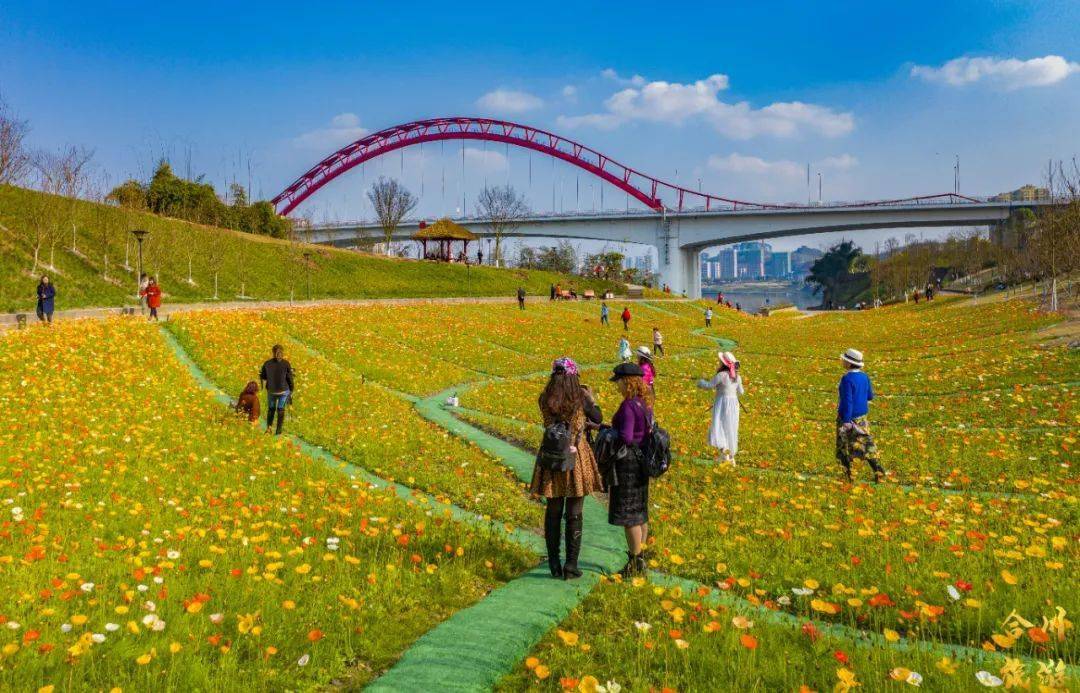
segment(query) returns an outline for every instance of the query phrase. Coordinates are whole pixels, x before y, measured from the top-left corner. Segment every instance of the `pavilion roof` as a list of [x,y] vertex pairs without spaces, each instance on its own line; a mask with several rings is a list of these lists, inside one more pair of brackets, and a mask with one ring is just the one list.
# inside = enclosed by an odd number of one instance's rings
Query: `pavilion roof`
[[448,218],[443,218],[418,230],[413,234],[412,238],[418,240],[475,240],[479,237],[466,228],[454,222]]

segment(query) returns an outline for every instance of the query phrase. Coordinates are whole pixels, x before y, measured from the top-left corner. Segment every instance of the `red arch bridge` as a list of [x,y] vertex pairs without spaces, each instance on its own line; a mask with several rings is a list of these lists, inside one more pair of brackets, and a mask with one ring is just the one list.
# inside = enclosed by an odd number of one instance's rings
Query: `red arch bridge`
[[[328,183],[360,164],[409,146],[449,140],[469,140],[504,143],[544,154],[579,168],[622,191],[644,205],[640,211],[535,215],[524,218],[508,236],[567,237],[653,245],[658,249],[660,281],[692,297],[700,296],[700,249],[732,242],[836,231],[853,231],[878,228],[989,225],[1005,221],[1017,206],[1034,207],[1046,202],[1002,202],[950,193],[889,200],[802,205],[749,202],[689,189],[642,173],[584,145],[545,130],[506,121],[481,118],[455,117],[416,121],[375,132],[338,149],[308,170],[271,201],[280,214],[286,215]],[[346,246],[382,232],[376,223],[321,224],[310,231],[313,242]],[[481,217],[461,220],[481,236],[491,235],[490,223]],[[402,222],[395,237],[406,238],[416,230],[421,220]]]

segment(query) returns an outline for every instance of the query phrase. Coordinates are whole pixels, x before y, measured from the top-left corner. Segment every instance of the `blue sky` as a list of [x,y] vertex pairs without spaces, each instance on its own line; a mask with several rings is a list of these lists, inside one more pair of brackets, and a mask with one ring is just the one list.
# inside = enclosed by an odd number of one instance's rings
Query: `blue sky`
[[[961,192],[991,194],[1041,180],[1048,159],[1080,155],[1080,50],[1077,46],[1080,2],[753,3],[741,8],[662,5],[654,3],[576,3],[565,10],[549,4],[367,3],[253,4],[246,9],[223,4],[9,2],[0,5],[0,95],[33,126],[32,144],[43,148],[73,143],[95,148],[97,161],[113,180],[145,175],[162,153],[183,173],[188,165],[218,185],[231,178],[247,184],[250,161],[252,191],[269,198],[319,158],[367,131],[439,114],[498,116],[555,130],[648,173],[723,195],[770,202],[806,200],[805,164],[822,173],[825,199],[865,199],[950,191],[954,156],[961,156]],[[600,186],[575,170],[522,152],[470,143],[463,179],[460,149],[409,151],[396,161],[373,162],[318,192],[305,207],[316,219],[370,216],[361,192],[379,174],[400,176],[423,197],[424,216],[467,210],[484,182],[510,182],[525,192],[536,210],[598,207]],[[603,206],[619,207],[624,195],[608,188]]]

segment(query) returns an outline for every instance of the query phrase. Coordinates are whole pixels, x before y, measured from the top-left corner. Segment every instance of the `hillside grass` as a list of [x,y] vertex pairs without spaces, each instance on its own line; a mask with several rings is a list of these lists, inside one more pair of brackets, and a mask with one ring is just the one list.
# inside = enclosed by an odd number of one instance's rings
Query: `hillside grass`
[[[218,275],[217,301],[233,301],[239,298],[262,300],[308,299],[313,299],[346,298],[481,296],[513,295],[518,286],[524,286],[531,296],[546,295],[552,282],[583,289],[622,291],[620,284],[546,272],[452,265],[384,257],[347,250],[294,243],[83,201],[72,201],[53,248],[45,242],[37,271],[32,273],[34,244],[32,217],[45,198],[43,193],[0,184],[0,312],[29,311],[35,306],[35,287],[41,274],[49,274],[57,287],[56,310],[97,306],[119,306],[135,302],[137,253],[130,229],[143,228],[150,232],[144,244],[144,267],[162,286],[167,303],[213,302],[215,269]],[[107,255],[109,281],[104,280]],[[48,266],[52,255],[56,267]]]

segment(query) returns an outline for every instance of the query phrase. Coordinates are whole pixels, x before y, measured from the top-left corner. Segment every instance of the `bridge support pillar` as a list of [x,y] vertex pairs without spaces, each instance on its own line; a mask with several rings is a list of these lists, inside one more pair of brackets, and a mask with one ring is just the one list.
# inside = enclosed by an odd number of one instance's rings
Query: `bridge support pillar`
[[685,295],[689,298],[696,299],[701,297],[700,258],[698,251],[681,249],[680,244],[678,222],[673,223],[665,214],[658,223],[656,242],[658,253],[658,279],[661,287],[666,284],[674,295]]

